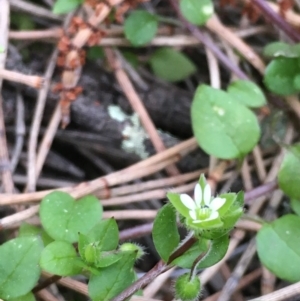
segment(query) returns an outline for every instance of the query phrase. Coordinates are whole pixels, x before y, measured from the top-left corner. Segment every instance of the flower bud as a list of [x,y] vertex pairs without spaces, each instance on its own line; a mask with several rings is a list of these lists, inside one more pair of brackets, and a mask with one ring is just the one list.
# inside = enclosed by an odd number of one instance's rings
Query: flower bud
[[200,294],[201,290],[201,286],[200,281],[198,277],[193,277],[191,280],[189,274],[184,274],[177,278],[175,285],[175,291],[176,297],[177,299],[181,299],[183,301],[192,301],[197,300]]
[[136,244],[130,243],[126,243],[122,244],[119,248],[120,251],[136,251],[136,259],[140,259],[144,254],[144,251],[142,247]]
[[87,263],[91,263],[90,264],[95,262],[97,257],[96,254],[96,248],[98,248],[94,245],[96,244],[90,243],[92,244],[87,245],[84,251],[84,257]]

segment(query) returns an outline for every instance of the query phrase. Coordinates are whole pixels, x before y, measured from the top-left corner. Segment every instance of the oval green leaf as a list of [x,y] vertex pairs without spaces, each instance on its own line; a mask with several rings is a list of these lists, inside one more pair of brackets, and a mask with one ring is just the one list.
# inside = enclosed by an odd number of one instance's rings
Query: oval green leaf
[[191,115],[193,132],[198,143],[203,150],[209,154],[221,159],[226,159],[241,158],[251,151],[258,142],[260,135],[260,128],[256,116],[246,107],[238,102],[224,91],[214,89],[206,85],[202,85],[196,90],[191,109]]
[[187,57],[183,54],[173,49],[169,48],[161,48],[156,50],[151,57],[150,62],[151,67],[153,71],[156,76],[167,81],[172,82],[180,81],[185,79],[191,75],[196,72],[196,68],[193,62]]
[[22,296],[30,292],[37,282],[40,275],[40,269],[38,264],[43,247],[41,240],[38,237],[20,237],[9,241],[0,246],[0,298],[5,299],[18,298],[16,297]]
[[207,253],[201,260],[197,266],[197,269],[203,269],[214,265],[220,261],[225,256],[228,249],[229,243],[230,241],[228,235],[223,235],[223,236],[217,239],[211,240],[209,249]]
[[96,267],[99,268],[107,267],[115,263],[121,259],[122,259],[123,255],[121,252],[101,252],[99,255],[98,259],[97,257],[97,261],[95,264]]
[[184,17],[190,22],[196,25],[204,25],[207,21],[213,14],[214,12],[213,2],[210,0],[180,0],[180,9]]
[[271,57],[275,57],[273,58],[279,57],[296,58],[300,56],[300,51],[299,44],[293,45],[282,42],[275,42],[268,44],[264,49],[263,54],[266,56]]
[[292,198],[296,199],[300,199],[300,143],[288,148],[285,155],[278,174],[278,180],[280,189],[282,189],[285,194]]
[[192,266],[197,257],[202,253],[208,250],[208,241],[205,239],[200,239],[195,242],[192,246],[192,247],[187,250],[184,254],[172,261],[172,265],[175,265],[182,268],[188,269],[192,268]]
[[57,240],[67,241],[74,244],[78,239],[78,233],[82,233],[86,234],[88,232],[100,221],[102,214],[102,208],[98,199],[93,196],[87,196],[77,201],[75,201],[68,193],[56,191],[45,196],[40,205],[40,217],[42,225],[48,234],[53,238]]
[[136,10],[130,14],[126,19],[124,25],[124,30],[126,38],[130,41],[133,45],[138,46],[144,45],[151,41],[155,36],[157,31],[158,25],[157,17],[153,15],[146,11]]
[[123,257],[116,263],[105,268],[102,268],[100,273],[97,275],[91,275],[88,285],[88,289],[89,295],[94,301],[107,301],[113,298],[134,282],[135,278],[135,274],[133,270],[133,266],[135,261],[136,253],[134,252],[127,252],[123,253]]
[[80,254],[84,259],[85,249],[89,244],[94,243],[99,251],[109,251],[114,250],[117,248],[119,241],[119,235],[118,226],[114,218],[110,218],[112,219],[103,220],[99,222],[96,226],[92,228],[90,232],[86,235],[80,234],[78,244],[78,248]]
[[300,216],[300,203],[299,199],[292,199],[290,200],[291,204],[291,207],[294,212],[299,216]]
[[261,228],[256,237],[258,255],[262,263],[273,273],[280,278],[292,282],[296,282],[300,280],[299,265],[300,267],[300,239],[299,241],[300,233],[300,217],[295,215],[290,214],[282,217],[269,224],[266,224]]
[[33,294],[31,292],[27,294],[16,298],[9,299],[9,301],[36,301],[36,300]]
[[266,68],[264,78],[264,82],[268,89],[272,92],[279,95],[291,95],[297,93],[298,89],[294,85],[294,78],[300,71],[298,59],[294,58],[278,58],[271,61]]
[[76,252],[72,244],[64,241],[54,241],[47,246],[42,252],[40,262],[40,266],[46,271],[53,274],[63,276],[67,276],[79,274],[82,270],[81,265],[81,261]]
[[238,101],[248,107],[253,108],[257,108],[265,105],[266,103],[266,99],[263,92],[262,91],[257,85],[250,81],[246,80],[237,80],[230,84],[230,85],[227,90],[228,93]]
[[63,14],[68,13],[75,9],[81,4],[83,3],[83,0],[57,0],[54,5],[52,10],[54,14]]
[[154,221],[152,233],[154,245],[158,253],[165,262],[167,262],[170,256],[174,250],[178,247],[180,239],[179,233],[177,228],[176,217],[176,212],[170,204],[166,204],[159,210],[156,217]]

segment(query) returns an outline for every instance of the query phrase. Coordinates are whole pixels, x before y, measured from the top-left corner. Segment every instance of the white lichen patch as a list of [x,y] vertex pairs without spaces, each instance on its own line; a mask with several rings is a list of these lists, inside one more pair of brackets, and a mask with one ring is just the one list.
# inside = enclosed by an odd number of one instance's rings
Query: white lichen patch
[[122,145],[122,149],[130,153],[134,153],[143,159],[148,158],[149,154],[146,150],[144,142],[148,137],[148,136],[144,129],[141,125],[137,114],[135,113],[131,115],[127,115],[126,113],[122,111],[120,107],[112,105],[108,107],[108,112],[110,117],[120,122],[124,122],[124,128],[122,132],[123,138]]
[[126,120],[129,116],[123,112],[119,106],[111,105],[112,106],[108,106],[108,113],[111,118],[116,120],[120,122],[122,122]]

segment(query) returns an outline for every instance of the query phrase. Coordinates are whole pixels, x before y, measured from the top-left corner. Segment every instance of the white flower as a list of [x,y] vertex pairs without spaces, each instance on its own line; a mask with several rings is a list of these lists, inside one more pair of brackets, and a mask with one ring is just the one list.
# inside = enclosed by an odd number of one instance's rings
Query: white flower
[[182,203],[185,207],[189,209],[189,215],[192,220],[192,223],[201,223],[215,220],[219,220],[219,214],[218,210],[226,203],[226,199],[217,197],[212,199],[211,194],[211,188],[209,184],[206,184],[203,192],[200,184],[196,184],[194,191],[194,201],[190,196],[186,194],[181,194],[180,199]]

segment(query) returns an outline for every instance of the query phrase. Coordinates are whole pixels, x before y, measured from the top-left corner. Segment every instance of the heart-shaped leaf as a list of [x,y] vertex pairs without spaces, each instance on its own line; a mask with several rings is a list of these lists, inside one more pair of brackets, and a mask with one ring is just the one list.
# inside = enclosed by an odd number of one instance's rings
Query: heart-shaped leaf
[[46,271],[53,274],[63,276],[67,276],[79,274],[82,270],[81,265],[81,260],[77,255],[76,251],[73,246],[69,243],[64,241],[54,241],[47,246],[42,252],[40,262],[40,266]]
[[214,265],[220,261],[225,255],[227,251],[229,244],[229,239],[228,235],[224,235],[217,239],[211,240],[211,244],[207,253],[201,260],[197,266],[197,269],[203,269]]
[[180,0],[180,9],[184,17],[190,22],[196,25],[204,25],[207,21],[213,14],[214,12],[213,2],[210,0]]
[[187,250],[184,254],[175,259],[172,263],[173,264],[182,268],[190,269],[192,266],[197,257],[202,253],[208,250],[208,241],[205,239],[201,239],[199,242],[199,240],[194,243],[192,247]]
[[5,300],[22,296],[30,292],[37,282],[40,275],[40,269],[38,264],[43,246],[41,240],[36,237],[19,237],[5,243],[0,246],[0,298],[5,299]]
[[40,216],[42,225],[47,232],[53,239],[71,242],[72,244],[78,240],[78,233],[87,233],[100,221],[102,214],[102,208],[98,199],[93,196],[87,196],[77,201],[76,201],[68,194],[64,192],[55,191],[44,197],[40,206]]
[[300,69],[299,64],[299,60],[296,58],[287,58],[281,57],[283,58],[278,58],[271,61],[267,67],[265,71],[264,80],[265,85],[267,86],[270,91],[279,95],[291,95],[297,93],[298,89],[294,85],[294,80],[295,76],[299,73]]
[[69,12],[73,10],[79,6],[79,5],[83,3],[83,0],[57,0],[54,5],[53,8],[53,13],[58,14],[64,14]]
[[275,58],[278,57],[296,58],[300,56],[300,51],[299,44],[293,45],[282,42],[275,42],[268,44],[264,49],[263,54],[266,56],[273,57]]
[[36,300],[33,294],[31,292],[27,294],[16,298],[9,299],[9,301],[36,301]]
[[133,45],[138,46],[146,44],[152,40],[156,34],[158,25],[157,17],[153,15],[146,11],[136,10],[129,15],[126,19],[124,25],[124,30],[126,38],[130,41]]
[[109,251],[114,250],[117,248],[119,241],[119,235],[118,226],[114,218],[110,218],[112,219],[103,220],[98,223],[95,227],[93,227],[89,233],[85,235],[80,235],[78,243],[78,248],[80,254],[84,259],[85,249],[90,243],[95,243],[97,250],[102,251]]
[[226,159],[241,158],[251,151],[258,141],[260,136],[260,128],[256,117],[253,112],[223,91],[212,88],[206,85],[200,85],[196,91],[192,105],[191,110],[192,126],[195,137],[198,143],[203,150],[209,154],[221,159]]
[[230,84],[230,85],[227,90],[229,94],[230,95],[235,98],[242,104],[243,104],[248,107],[257,108],[262,106],[266,104],[266,99],[262,91],[257,85],[250,81],[246,80],[237,80]]
[[171,48],[161,48],[156,50],[151,57],[150,62],[151,67],[155,75],[164,80],[172,82],[180,81],[186,78],[195,73],[196,69],[194,63],[190,61],[190,59],[183,54]]
[[101,300],[102,301],[106,301],[110,300],[122,291],[131,284],[132,284],[135,279],[135,274],[133,270],[133,267],[136,256],[136,252],[124,252],[121,260],[116,263],[100,270],[103,271],[97,275],[91,275],[89,282],[88,287],[89,296],[95,301]]
[[299,241],[300,233],[300,217],[295,215],[290,214],[282,217],[268,224],[266,224],[261,228],[256,237],[258,255],[262,263],[273,273],[280,278],[292,282],[300,281],[300,275],[299,271],[300,261],[300,239]]
[[295,199],[291,199],[290,201],[292,210],[299,216],[300,216],[300,201]]

